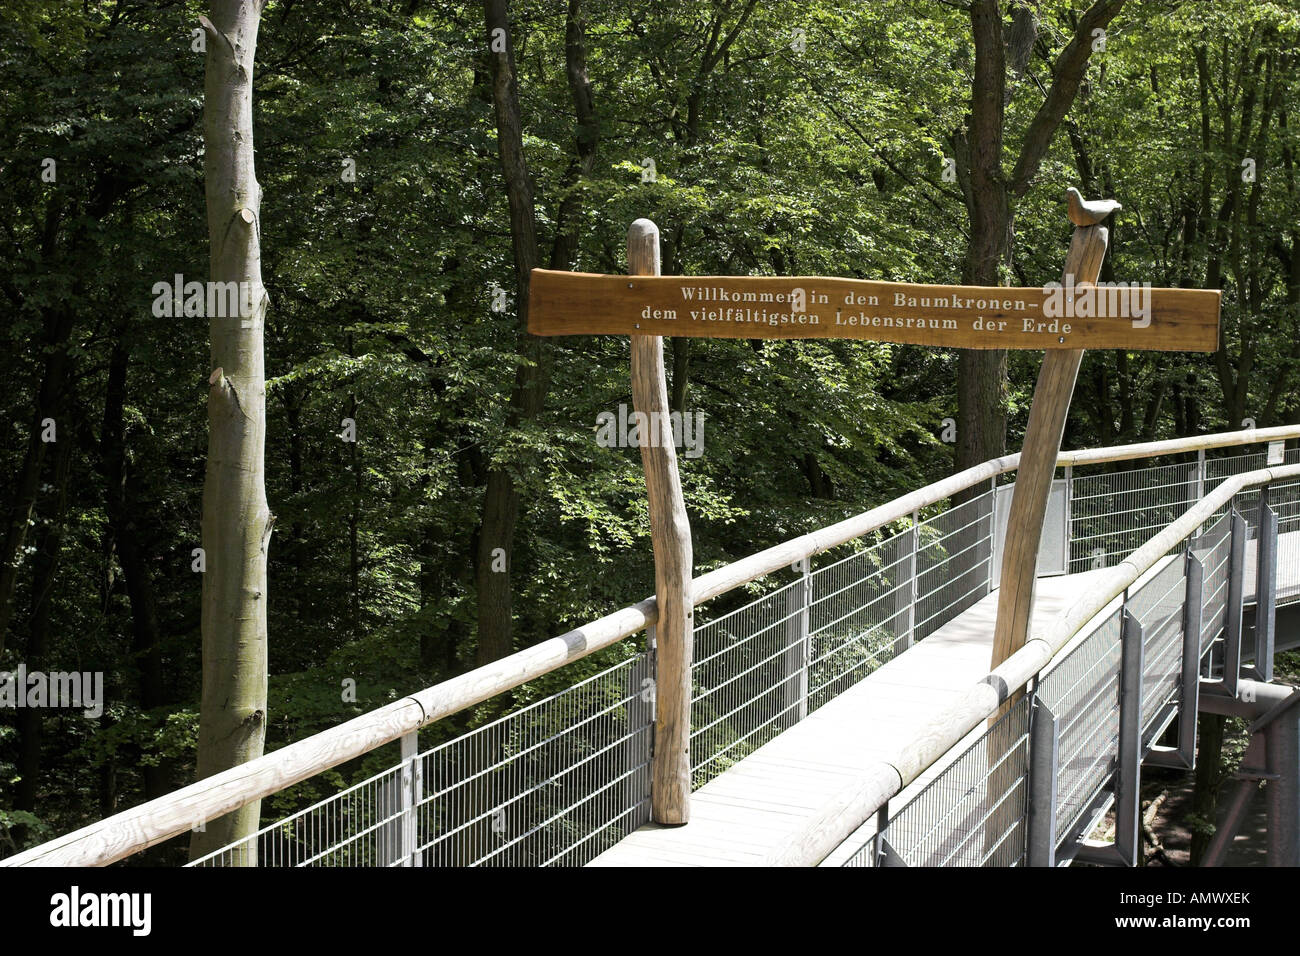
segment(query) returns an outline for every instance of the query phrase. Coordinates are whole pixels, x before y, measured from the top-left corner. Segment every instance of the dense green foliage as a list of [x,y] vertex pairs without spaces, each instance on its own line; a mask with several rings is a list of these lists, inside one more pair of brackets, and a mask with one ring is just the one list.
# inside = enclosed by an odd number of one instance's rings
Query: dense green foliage
[[[437,0],[269,0],[262,22],[255,108],[268,312],[268,500],[276,516],[269,593],[269,750],[473,665],[476,643],[475,543],[487,470],[513,474],[522,502],[512,562],[516,647],[531,643],[647,595],[654,586],[638,451],[597,446],[596,415],[630,401],[627,341],[611,337],[557,340],[543,413],[512,427],[506,414],[520,353],[514,315],[517,289],[480,6]],[[0,290],[5,318],[0,327],[0,509],[26,526],[0,665],[105,671],[107,706],[98,720],[58,711],[33,720],[0,713],[0,855],[185,783],[192,774],[200,673],[197,544],[206,437],[207,321],[154,316],[155,282],[207,277],[202,173],[203,55],[191,47],[201,4],[192,0],[9,0],[0,16]],[[586,51],[599,134],[591,174],[572,176],[577,132],[565,67],[566,3],[520,0],[511,6],[521,110],[540,241],[549,250],[565,197],[580,196],[575,270],[621,272],[627,224],[646,215],[663,229],[665,273],[810,274],[958,283],[968,229],[960,182],[944,181],[944,165],[970,106],[970,23],[960,4],[926,0],[834,4],[817,0],[584,0]],[[1217,355],[1090,353],[1084,361],[1065,444],[1076,447],[1293,421],[1300,413],[1300,193],[1297,189],[1296,3],[1133,0],[1118,17],[1017,216],[1007,282],[1038,284],[1058,278],[1068,233],[1061,196],[1072,183],[1122,201],[1105,278],[1224,289],[1223,350]],[[698,568],[709,568],[888,499],[953,468],[941,421],[955,415],[955,353],[872,343],[698,340],[669,349],[687,409],[705,413],[704,455],[681,462]],[[1048,58],[1039,54],[1009,87],[1008,128],[1023,131],[1050,80]],[[1012,356],[1008,446],[1018,447],[1039,356]],[[1043,0],[1041,48],[1057,45],[1087,4]],[[40,408],[56,409],[57,441],[38,443]],[[356,420],[356,443],[341,440],[342,419]],[[493,311],[494,287],[506,290],[506,310]]]

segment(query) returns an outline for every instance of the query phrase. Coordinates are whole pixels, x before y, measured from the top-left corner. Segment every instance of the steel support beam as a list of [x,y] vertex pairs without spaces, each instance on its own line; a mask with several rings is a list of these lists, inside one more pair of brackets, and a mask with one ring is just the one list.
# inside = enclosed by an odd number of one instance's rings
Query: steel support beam
[[1124,865],[1136,866],[1139,849],[1140,807],[1140,780],[1144,654],[1144,638],[1142,625],[1126,607],[1123,612],[1120,682],[1119,763],[1116,791],[1116,848]]
[[1030,734],[1027,848],[1027,864],[1032,867],[1054,867],[1056,863],[1057,786],[1059,771],[1059,724],[1054,712],[1036,696],[1032,704]]
[[886,835],[889,823],[889,805],[887,801],[877,810],[877,829],[873,838],[874,854],[873,864],[877,867],[907,867],[906,863],[890,844]]
[[1268,867],[1300,867],[1300,706],[1284,707],[1264,729],[1267,768],[1271,777],[1265,788],[1268,840]]
[[1267,773],[1260,765],[1264,760],[1264,734],[1255,734],[1250,736],[1247,750],[1236,773],[1232,792],[1212,839],[1204,854],[1200,866],[1207,868],[1222,866],[1227,853],[1247,813],[1253,798],[1259,791],[1260,780],[1266,777]]

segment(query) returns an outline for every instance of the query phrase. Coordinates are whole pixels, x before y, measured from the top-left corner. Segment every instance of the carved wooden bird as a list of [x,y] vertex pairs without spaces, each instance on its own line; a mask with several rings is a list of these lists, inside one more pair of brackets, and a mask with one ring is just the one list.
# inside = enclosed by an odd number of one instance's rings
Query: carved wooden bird
[[1077,226],[1089,226],[1099,223],[1112,213],[1122,208],[1118,201],[1105,199],[1086,202],[1076,188],[1070,187],[1067,191],[1067,200],[1068,214],[1072,223]]

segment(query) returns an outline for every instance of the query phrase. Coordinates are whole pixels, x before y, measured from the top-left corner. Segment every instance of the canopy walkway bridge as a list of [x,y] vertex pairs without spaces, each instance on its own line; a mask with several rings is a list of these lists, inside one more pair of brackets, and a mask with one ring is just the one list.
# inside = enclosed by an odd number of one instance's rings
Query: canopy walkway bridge
[[[1060,454],[1041,547],[1032,624],[1026,645],[990,672],[991,642],[1009,493],[1020,456],[993,460],[854,517],[696,577],[690,744],[690,823],[668,827],[651,823],[656,674],[653,597],[245,764],[2,861],[6,865],[110,864],[260,798],[266,825],[255,834],[190,865],[334,866],[768,865],[1049,866],[1078,861],[1130,866],[1137,861],[1142,767],[1193,765],[1198,710],[1248,717],[1252,742],[1209,859],[1216,863],[1262,779],[1268,808],[1270,864],[1300,864],[1300,693],[1272,682],[1273,651],[1300,643],[1300,450],[1283,450],[1300,425]],[[297,795],[296,784],[375,751],[392,754],[387,769],[314,803]],[[438,722],[487,701],[502,715],[449,739]],[[1114,839],[1101,845],[1088,837],[1113,809]]]

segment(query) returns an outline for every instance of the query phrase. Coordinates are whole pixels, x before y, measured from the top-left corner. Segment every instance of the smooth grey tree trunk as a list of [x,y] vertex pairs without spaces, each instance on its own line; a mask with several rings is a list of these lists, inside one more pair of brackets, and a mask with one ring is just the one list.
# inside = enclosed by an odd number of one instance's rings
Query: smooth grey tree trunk
[[[266,716],[267,648],[266,618],[267,552],[273,519],[267,507],[264,483],[265,404],[263,330],[268,299],[262,284],[260,264],[260,189],[254,170],[252,95],[254,57],[262,5],[258,0],[211,0],[211,19],[200,18],[207,36],[204,123],[206,199],[210,238],[210,281],[248,283],[249,295],[235,316],[209,316],[212,372],[209,382],[209,445],[203,497],[202,540],[206,563],[202,591],[203,674],[197,771],[200,779],[258,757],[263,751]],[[258,827],[260,801],[213,821],[191,837],[192,858],[253,833]],[[256,865],[256,848],[249,845],[227,862],[239,865]]]

